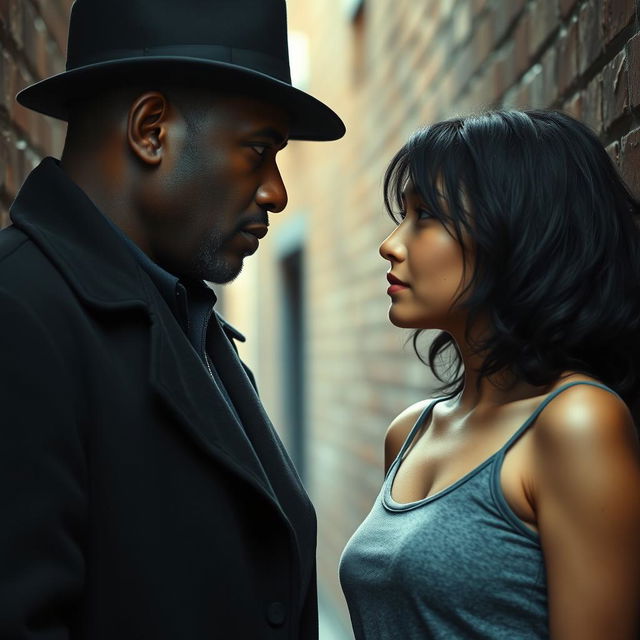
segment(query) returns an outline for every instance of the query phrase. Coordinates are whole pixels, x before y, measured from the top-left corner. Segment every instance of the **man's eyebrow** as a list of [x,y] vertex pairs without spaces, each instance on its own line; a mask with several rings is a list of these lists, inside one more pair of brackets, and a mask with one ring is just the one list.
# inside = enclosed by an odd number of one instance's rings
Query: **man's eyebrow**
[[268,126],[263,128],[253,131],[249,134],[252,136],[272,138],[274,144],[282,148],[286,147],[288,142],[282,132],[277,129],[273,127]]

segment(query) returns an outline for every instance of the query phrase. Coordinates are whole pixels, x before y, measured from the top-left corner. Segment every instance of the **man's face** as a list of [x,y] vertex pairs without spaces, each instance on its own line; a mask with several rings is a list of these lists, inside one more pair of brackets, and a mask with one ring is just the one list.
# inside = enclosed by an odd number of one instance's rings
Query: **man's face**
[[287,204],[287,193],[276,163],[276,153],[286,145],[289,128],[289,115],[279,107],[249,97],[226,97],[212,96],[210,105],[198,106],[196,115],[185,113],[186,119],[174,109],[170,118],[165,139],[162,160],[140,187],[138,204],[151,258],[170,273],[219,283],[230,282],[241,272],[244,258],[257,250],[259,238],[267,232],[268,212],[281,212]]

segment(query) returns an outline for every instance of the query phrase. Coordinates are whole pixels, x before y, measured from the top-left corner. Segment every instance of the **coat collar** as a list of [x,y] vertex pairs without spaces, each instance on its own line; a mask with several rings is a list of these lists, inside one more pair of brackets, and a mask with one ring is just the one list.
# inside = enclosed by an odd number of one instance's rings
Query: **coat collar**
[[120,308],[137,307],[145,304],[141,279],[142,273],[132,253],[87,195],[67,177],[56,160],[47,157],[28,177],[17,196],[10,213],[13,224],[25,232],[39,247],[64,276],[77,295],[90,305],[115,310]]
[[[111,312],[138,308],[148,315],[151,324],[150,383],[171,409],[180,424],[201,447],[256,488],[282,512],[282,498],[286,495],[299,505],[301,500],[308,502],[286,453],[272,442],[272,429],[251,386],[242,379],[230,393],[246,405],[252,405],[251,417],[258,422],[252,425],[253,431],[268,433],[268,437],[252,444],[221,395],[213,392],[208,374],[164,300],[119,234],[84,192],[68,178],[54,158],[46,158],[27,178],[11,209],[12,222],[33,240],[59,271],[81,300],[91,307]],[[274,491],[255,452],[271,461],[277,473],[276,484],[281,491]],[[236,358],[230,347],[225,353],[225,358]],[[241,369],[241,363],[234,360],[232,370]]]

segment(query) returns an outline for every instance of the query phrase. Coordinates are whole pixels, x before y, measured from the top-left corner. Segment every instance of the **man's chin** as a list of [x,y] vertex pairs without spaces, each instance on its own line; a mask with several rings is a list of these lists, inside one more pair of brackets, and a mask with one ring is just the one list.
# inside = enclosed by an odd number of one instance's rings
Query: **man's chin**
[[240,260],[240,264],[235,266],[229,265],[217,265],[206,270],[200,277],[204,280],[217,284],[228,284],[237,278],[240,274],[243,267],[243,262]]

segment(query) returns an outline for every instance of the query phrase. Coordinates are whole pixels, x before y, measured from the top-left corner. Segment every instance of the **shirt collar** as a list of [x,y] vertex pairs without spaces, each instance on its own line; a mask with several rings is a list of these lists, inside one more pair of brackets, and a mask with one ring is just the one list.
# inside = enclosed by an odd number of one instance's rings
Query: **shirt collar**
[[217,300],[215,293],[203,281],[182,279],[168,272],[156,263],[107,216],[102,214],[117,234],[121,237],[132,253],[137,262],[150,278],[156,287],[185,332],[189,334],[190,322],[190,315],[210,312]]

